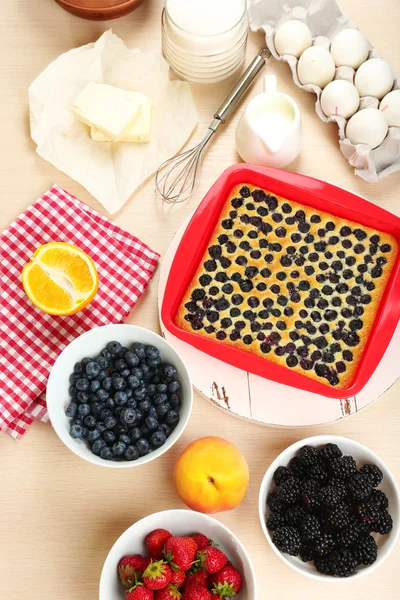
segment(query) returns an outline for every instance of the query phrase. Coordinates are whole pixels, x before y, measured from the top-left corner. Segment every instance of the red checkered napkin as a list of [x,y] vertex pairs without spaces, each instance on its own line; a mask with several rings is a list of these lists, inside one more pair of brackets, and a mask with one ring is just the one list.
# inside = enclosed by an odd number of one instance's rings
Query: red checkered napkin
[[[125,231],[60,188],[55,185],[15,220],[0,236],[1,279],[0,352],[0,429],[18,440],[35,418],[48,422],[44,393],[49,372],[55,360],[64,347],[76,337],[91,328],[111,323],[120,323],[125,319],[151,279],[160,256],[131,234]],[[41,312],[26,297],[21,282],[21,270],[38,246],[52,241],[62,241],[74,244],[90,255],[96,264],[99,276],[99,290],[91,304],[76,315],[61,317],[54,317]]]

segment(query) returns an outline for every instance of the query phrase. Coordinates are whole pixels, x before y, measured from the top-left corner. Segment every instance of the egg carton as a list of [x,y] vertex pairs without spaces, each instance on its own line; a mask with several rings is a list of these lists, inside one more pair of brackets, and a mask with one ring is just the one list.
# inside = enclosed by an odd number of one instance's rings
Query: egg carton
[[[356,24],[345,15],[334,0],[286,0],[283,4],[282,0],[248,0],[248,7],[250,27],[254,31],[263,30],[266,35],[266,43],[272,54],[277,60],[287,62],[290,66],[295,84],[306,91],[314,93],[317,97],[315,107],[319,118],[325,122],[336,122],[339,130],[339,143],[341,151],[348,161],[355,169],[354,173],[369,183],[375,183],[394,172],[400,170],[400,127],[390,127],[387,135],[383,141],[377,148],[373,149],[364,144],[353,145],[345,136],[347,120],[340,116],[334,116],[327,117],[322,110],[320,100],[322,89],[314,85],[301,85],[297,75],[297,65],[298,59],[294,56],[289,55],[279,56],[274,43],[275,31],[285,22],[291,19],[299,20],[305,23],[311,31],[313,36],[313,45],[321,45],[328,49],[335,36],[341,31],[350,27],[357,28]],[[354,83],[355,71],[352,67],[340,67],[336,69],[334,80],[341,79]],[[366,96],[360,99],[359,111],[366,108],[378,108],[380,102],[376,97]],[[378,51],[370,44],[369,58],[380,57]],[[393,90],[400,89],[400,78],[395,77]]]

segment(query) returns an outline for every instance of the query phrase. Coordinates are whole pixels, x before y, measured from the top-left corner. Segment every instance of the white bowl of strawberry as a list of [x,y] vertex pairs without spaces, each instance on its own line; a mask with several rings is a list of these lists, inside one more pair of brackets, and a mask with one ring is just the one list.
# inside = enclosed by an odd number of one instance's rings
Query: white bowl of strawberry
[[255,575],[249,556],[238,538],[226,527],[214,518],[201,513],[185,510],[169,510],[150,515],[134,524],[121,535],[110,551],[104,564],[101,576],[99,600],[220,600],[236,597],[240,600],[257,600]]

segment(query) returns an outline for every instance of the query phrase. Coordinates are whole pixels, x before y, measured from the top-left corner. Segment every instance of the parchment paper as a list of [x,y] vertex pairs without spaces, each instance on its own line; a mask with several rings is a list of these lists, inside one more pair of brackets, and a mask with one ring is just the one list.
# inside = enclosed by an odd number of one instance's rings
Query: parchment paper
[[[110,214],[118,211],[141,183],[153,173],[163,161],[177,153],[189,137],[197,122],[197,115],[189,84],[183,81],[169,81],[169,66],[160,54],[141,53],[139,49],[128,49],[120,38],[109,30],[95,42],[69,51],[52,62],[32,83],[29,90],[31,136],[36,143],[38,154],[84,186],[104,207]],[[91,81],[110,84],[128,90],[141,92],[148,96],[153,106],[151,141],[145,144],[127,143],[95,142],[90,138],[89,127],[78,120],[72,111],[73,102],[85,86]]]
[[[317,97],[315,106],[317,113],[321,120],[328,122],[333,121],[337,123],[339,130],[339,143],[341,151],[348,161],[355,169],[355,173],[367,182],[373,183],[400,169],[400,128],[390,126],[388,134],[380,146],[373,150],[364,144],[353,145],[345,136],[345,131],[347,120],[339,116],[326,117],[321,108],[320,102],[321,88],[313,85],[301,85],[297,75],[297,58],[291,55],[280,56],[276,50],[274,43],[275,31],[281,24],[290,19],[300,20],[307,24],[313,35],[314,45],[322,45],[329,49],[331,41],[341,30],[351,27],[356,28],[355,24],[341,11],[335,0],[267,0],[248,0],[248,5],[250,26],[253,31],[262,30],[266,33],[266,43],[272,54],[278,60],[282,60],[288,63],[291,69],[295,84],[306,91],[315,93]],[[341,67],[336,69],[335,79],[345,79],[350,82],[354,82],[355,71],[349,67]],[[359,110],[369,107],[379,108],[379,99],[369,96],[361,98]],[[380,57],[377,51],[370,43],[370,51],[369,58]],[[400,78],[396,78],[393,89],[400,89]]]

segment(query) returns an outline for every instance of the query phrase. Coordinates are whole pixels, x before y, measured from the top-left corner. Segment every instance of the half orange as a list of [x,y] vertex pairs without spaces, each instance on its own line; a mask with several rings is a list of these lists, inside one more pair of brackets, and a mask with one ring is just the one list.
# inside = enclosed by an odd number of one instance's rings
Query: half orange
[[84,252],[75,246],[64,242],[52,242],[38,247],[32,256],[30,262],[25,265],[22,271],[22,284],[27,295],[34,305],[44,312],[53,315],[73,315],[85,307],[93,300],[98,288],[98,274],[93,260]]

